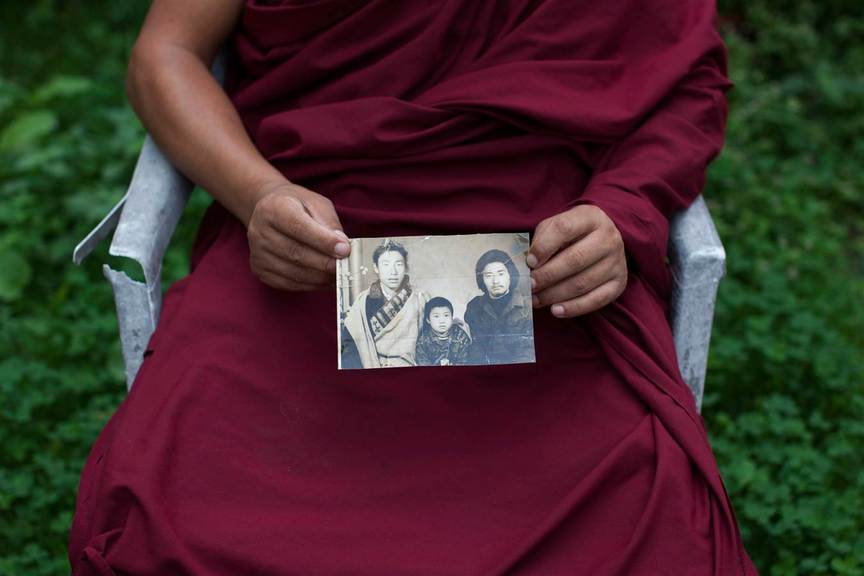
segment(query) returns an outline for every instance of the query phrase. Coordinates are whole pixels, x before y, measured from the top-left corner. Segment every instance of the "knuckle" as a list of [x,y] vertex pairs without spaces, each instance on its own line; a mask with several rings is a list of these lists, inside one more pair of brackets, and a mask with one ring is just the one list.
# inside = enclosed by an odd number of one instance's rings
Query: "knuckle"
[[285,279],[293,282],[297,280],[300,276],[298,267],[292,263],[287,261],[282,261],[280,271],[282,275]]
[[609,289],[604,291],[599,297],[599,301],[598,307],[602,307],[607,305],[613,302],[621,293],[619,287],[618,283],[613,283],[609,285]]
[[289,241],[286,245],[283,252],[284,256],[289,262],[294,263],[299,263],[301,256],[301,250],[299,244],[293,241]]
[[604,211],[598,207],[592,205],[592,209],[590,213],[590,223],[592,228],[596,230],[606,228],[606,225],[611,222]]
[[540,222],[535,229],[534,240],[535,244],[544,245],[549,243],[551,237],[554,233],[553,223],[553,218],[548,218]]
[[300,209],[299,201],[290,197],[283,196],[274,198],[270,205],[269,214],[270,216],[268,222],[286,235],[293,236],[296,234],[298,214]]
[[256,275],[260,280],[267,285],[277,289],[281,289],[282,285],[281,279],[273,274],[268,272],[263,271]]
[[573,245],[568,248],[566,260],[568,267],[572,270],[579,270],[582,268],[586,258],[584,253],[584,249],[577,245]]
[[319,206],[320,208],[328,210],[335,210],[334,204],[331,199],[327,197],[322,195],[315,196],[315,201]]
[[553,218],[546,218],[537,224],[535,231],[535,237],[545,235],[552,219]]
[[278,220],[278,212],[275,200],[275,196],[273,194],[266,196],[259,201],[253,214],[260,214],[261,221],[262,220],[269,225],[271,225]]
[[589,291],[590,286],[589,285],[588,280],[581,276],[578,276],[573,278],[571,282],[571,286],[572,290],[576,295],[580,295],[584,294]]
[[321,255],[316,252],[309,252],[301,265],[305,267],[315,274],[315,276],[323,276],[327,274],[329,264],[326,256]]
[[608,226],[604,227],[608,243],[616,249],[623,249],[623,239],[618,229],[615,225],[610,223]]
[[570,218],[566,217],[562,215],[553,219],[553,223],[552,225],[555,232],[560,236],[564,238],[568,238],[571,234],[572,226]]
[[262,229],[260,225],[257,221],[252,221],[247,229],[247,241],[250,247],[256,247],[264,244],[265,237]]

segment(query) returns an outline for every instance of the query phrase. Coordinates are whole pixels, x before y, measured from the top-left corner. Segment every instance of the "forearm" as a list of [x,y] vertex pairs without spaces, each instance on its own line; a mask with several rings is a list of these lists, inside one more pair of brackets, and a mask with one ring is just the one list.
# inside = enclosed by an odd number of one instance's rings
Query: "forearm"
[[130,103],[147,130],[172,163],[190,179],[203,188],[247,226],[257,200],[276,184],[285,183],[286,179],[259,153],[250,139],[231,101],[210,73],[206,65],[197,55],[181,47],[164,46],[158,47],[136,46],[131,57],[126,79],[126,92]]

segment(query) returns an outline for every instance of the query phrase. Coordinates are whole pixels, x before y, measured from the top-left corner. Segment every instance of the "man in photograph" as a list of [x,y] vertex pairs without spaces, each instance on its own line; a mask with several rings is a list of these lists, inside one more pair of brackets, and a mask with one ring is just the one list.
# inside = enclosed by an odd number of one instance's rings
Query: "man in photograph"
[[411,366],[416,365],[415,346],[423,324],[423,312],[429,296],[410,284],[408,269],[408,253],[403,245],[387,238],[372,252],[373,268],[378,278],[370,287],[359,294],[347,314],[342,332],[342,368],[360,367],[365,368]]
[[533,329],[530,302],[517,290],[519,272],[509,255],[501,250],[493,249],[484,253],[478,260],[475,267],[476,284],[483,294],[475,297],[468,303],[465,316],[474,340],[470,353],[470,364],[488,364],[534,362]]

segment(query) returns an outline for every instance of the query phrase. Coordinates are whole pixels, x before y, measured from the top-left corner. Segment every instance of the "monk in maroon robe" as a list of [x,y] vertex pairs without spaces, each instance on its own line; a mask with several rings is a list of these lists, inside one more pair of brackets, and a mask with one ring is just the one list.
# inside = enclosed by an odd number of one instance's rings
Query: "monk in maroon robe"
[[[753,575],[703,424],[677,366],[667,313],[671,282],[665,257],[670,216],[692,203],[704,185],[706,166],[721,149],[726,113],[725,49],[715,27],[714,2],[647,0],[358,0],[155,1],[133,52],[127,86],[132,105],[173,163],[215,198],[196,236],[191,273],[172,286],[133,388],[94,443],[82,474],[68,550],[74,576],[277,574],[328,575]],[[334,268],[350,237],[520,231],[534,230],[527,263],[533,270],[536,363],[338,372]],[[207,67],[226,40],[229,58],[225,92],[210,78]]]

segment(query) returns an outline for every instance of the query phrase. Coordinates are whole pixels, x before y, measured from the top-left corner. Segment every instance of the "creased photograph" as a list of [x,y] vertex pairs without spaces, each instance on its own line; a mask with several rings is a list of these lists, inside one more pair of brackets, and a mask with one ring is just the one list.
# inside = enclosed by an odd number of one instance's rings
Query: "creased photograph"
[[345,369],[426,366],[489,365],[535,362],[530,284],[525,258],[529,245],[529,233],[497,233],[489,234],[363,238],[351,240],[351,257],[339,261],[337,273],[339,339],[338,368]]

